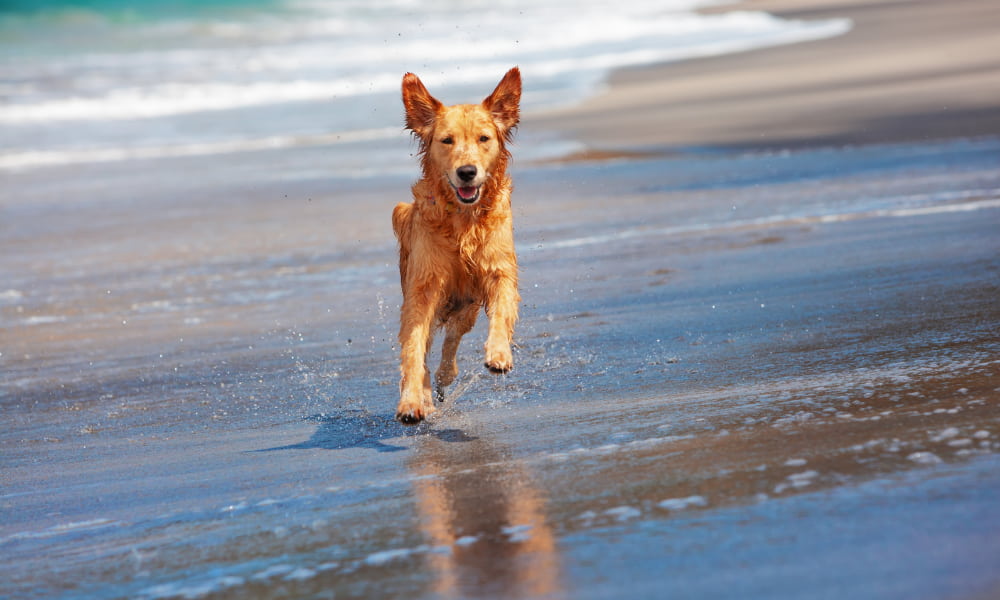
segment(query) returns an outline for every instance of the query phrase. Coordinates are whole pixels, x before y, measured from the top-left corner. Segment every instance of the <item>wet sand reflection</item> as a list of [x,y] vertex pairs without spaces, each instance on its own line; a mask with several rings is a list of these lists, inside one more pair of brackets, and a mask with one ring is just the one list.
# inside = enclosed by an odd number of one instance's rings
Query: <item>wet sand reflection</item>
[[526,597],[559,598],[562,594],[559,558],[553,532],[545,517],[545,496],[533,485],[527,467],[511,456],[508,451],[490,440],[470,436],[458,430],[445,430],[422,437],[407,465],[417,477],[414,484],[420,527],[431,546],[451,548],[451,552],[427,554],[427,561],[435,576],[433,592],[443,597]]

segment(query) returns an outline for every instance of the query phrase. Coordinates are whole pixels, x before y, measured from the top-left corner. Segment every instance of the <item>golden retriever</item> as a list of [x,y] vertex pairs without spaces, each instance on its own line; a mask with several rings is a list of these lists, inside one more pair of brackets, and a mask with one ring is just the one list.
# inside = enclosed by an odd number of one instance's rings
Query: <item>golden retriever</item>
[[494,373],[507,373],[513,368],[512,333],[519,312],[518,269],[515,253],[510,195],[512,187],[507,168],[510,156],[507,146],[519,121],[521,78],[517,66],[507,72],[493,92],[480,103],[446,106],[432,96],[417,76],[409,72],[403,76],[402,91],[406,125],[419,143],[422,176],[412,187],[413,203],[399,203],[392,213],[392,225],[399,244],[399,265],[403,299],[400,325],[401,364],[400,399],[395,417],[404,424],[417,424],[436,410],[426,360],[436,329],[445,327],[441,361],[435,377],[439,393],[457,377],[456,353],[462,337],[474,326],[480,307],[484,307],[490,323],[485,349],[485,366]]

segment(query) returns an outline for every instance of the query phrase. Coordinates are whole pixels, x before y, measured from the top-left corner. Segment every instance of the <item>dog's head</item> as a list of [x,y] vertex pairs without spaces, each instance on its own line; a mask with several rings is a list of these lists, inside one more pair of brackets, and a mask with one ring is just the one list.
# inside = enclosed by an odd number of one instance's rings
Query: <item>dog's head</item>
[[411,73],[404,75],[402,85],[402,97],[405,109],[406,125],[419,141],[424,175],[432,178],[442,177],[454,192],[459,202],[468,205],[475,204],[479,200],[483,186],[490,180],[491,176],[504,170],[509,156],[506,147],[519,120],[519,106],[521,91],[521,81],[519,69],[515,67],[508,71],[492,93],[479,104],[468,104],[445,106],[431,95],[417,76]]

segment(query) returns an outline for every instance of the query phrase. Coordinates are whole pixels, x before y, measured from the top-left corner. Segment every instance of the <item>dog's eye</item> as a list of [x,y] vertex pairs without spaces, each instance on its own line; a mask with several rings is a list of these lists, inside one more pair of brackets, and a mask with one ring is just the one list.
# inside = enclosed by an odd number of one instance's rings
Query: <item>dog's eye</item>
[[479,141],[483,143],[488,142],[490,139],[490,137],[486,135],[482,135],[481,137],[480,135]]
[[444,138],[441,141],[441,143],[450,145],[454,143],[454,141],[452,137],[449,136]]

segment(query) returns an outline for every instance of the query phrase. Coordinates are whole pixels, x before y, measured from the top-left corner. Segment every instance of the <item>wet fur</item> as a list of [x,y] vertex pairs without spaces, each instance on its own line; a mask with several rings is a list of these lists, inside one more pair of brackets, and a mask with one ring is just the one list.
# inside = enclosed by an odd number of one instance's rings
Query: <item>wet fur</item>
[[[510,156],[507,145],[519,120],[521,84],[519,69],[513,67],[483,103],[445,106],[431,95],[417,76],[407,72],[402,81],[402,95],[407,125],[420,146],[422,176],[412,187],[413,203],[399,203],[392,213],[392,225],[399,244],[399,265],[403,300],[400,329],[401,361],[400,399],[396,416],[402,423],[416,424],[435,411],[427,359],[436,329],[445,328],[441,362],[434,378],[439,392],[457,377],[456,353],[462,337],[474,327],[480,308],[484,308],[489,319],[489,332],[485,347],[485,366],[494,373],[506,373],[514,367],[511,346],[514,325],[518,316],[517,263],[514,246],[510,196],[512,183],[506,171]],[[477,168],[473,179],[469,166]],[[473,188],[478,190],[470,203]]]

